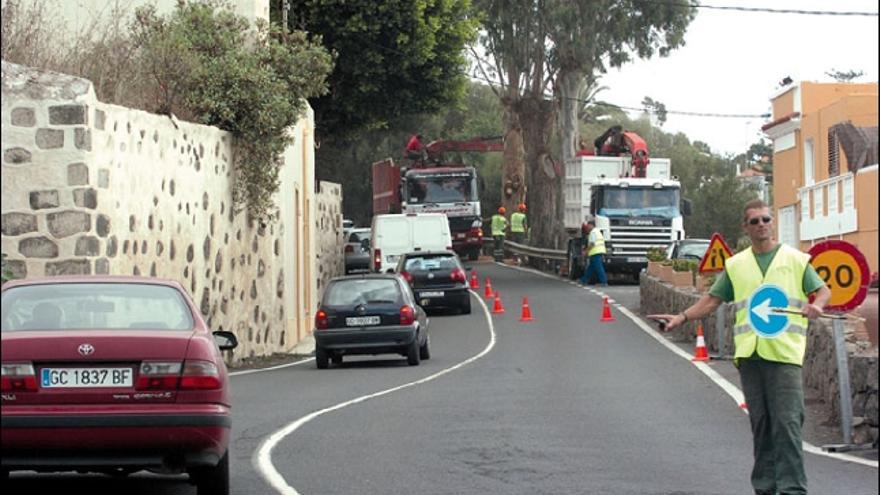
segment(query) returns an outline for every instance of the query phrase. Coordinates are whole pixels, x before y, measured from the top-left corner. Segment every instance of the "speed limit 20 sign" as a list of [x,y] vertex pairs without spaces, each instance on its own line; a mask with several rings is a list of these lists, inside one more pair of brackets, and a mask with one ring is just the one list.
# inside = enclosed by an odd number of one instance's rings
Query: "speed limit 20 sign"
[[835,311],[848,311],[857,307],[863,302],[867,294],[870,280],[868,264],[863,254],[853,245],[847,242],[838,240],[831,240],[821,242],[811,247],[808,252],[811,256],[811,264],[829,288],[831,292],[831,297],[825,309]]

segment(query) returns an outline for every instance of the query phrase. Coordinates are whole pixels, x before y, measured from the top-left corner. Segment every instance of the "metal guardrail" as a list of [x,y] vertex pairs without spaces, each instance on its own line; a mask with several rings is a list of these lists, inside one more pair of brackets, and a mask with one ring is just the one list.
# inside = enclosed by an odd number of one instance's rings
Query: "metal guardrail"
[[550,259],[555,260],[567,261],[567,251],[563,250],[555,250],[535,247],[517,243],[505,239],[504,244],[506,249],[514,253],[536,258]]

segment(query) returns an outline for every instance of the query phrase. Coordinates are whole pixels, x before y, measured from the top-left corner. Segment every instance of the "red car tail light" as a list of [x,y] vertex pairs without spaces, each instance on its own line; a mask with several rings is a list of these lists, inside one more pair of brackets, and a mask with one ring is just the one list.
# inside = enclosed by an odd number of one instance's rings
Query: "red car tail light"
[[353,253],[354,251],[353,246],[351,245],[346,245],[344,251],[346,253]]
[[450,275],[451,280],[455,282],[462,282],[462,283],[466,282],[466,276],[463,270],[459,268],[455,268]]
[[480,238],[483,236],[483,232],[481,228],[472,228],[470,231],[470,237],[473,237]]
[[146,361],[141,363],[135,387],[138,390],[177,390],[180,380],[180,375],[182,367],[182,362]]
[[37,382],[35,372],[32,364],[28,363],[3,363],[0,367],[0,389],[5,392],[18,392],[37,391]]
[[381,249],[375,249],[374,252],[374,268],[377,272],[381,271]]
[[316,329],[326,329],[329,327],[328,314],[323,310],[318,310],[315,316],[315,323]]
[[209,361],[195,360],[187,360],[184,364],[180,385],[181,390],[213,390],[222,388],[222,384],[217,366],[213,363]]
[[400,308],[400,325],[410,325],[414,323],[415,319],[414,311],[412,307],[408,305],[405,305]]
[[406,271],[402,271],[400,274],[405,278],[408,283],[412,284],[413,280],[412,274]]

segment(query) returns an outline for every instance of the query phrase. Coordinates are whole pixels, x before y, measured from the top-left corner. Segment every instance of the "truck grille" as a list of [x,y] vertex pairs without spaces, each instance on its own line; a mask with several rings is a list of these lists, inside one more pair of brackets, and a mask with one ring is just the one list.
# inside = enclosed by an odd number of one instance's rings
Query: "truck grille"
[[613,246],[613,256],[645,257],[648,249],[652,247],[660,247],[667,248],[672,240],[672,226],[618,226],[612,225],[610,228],[610,238],[608,241]]

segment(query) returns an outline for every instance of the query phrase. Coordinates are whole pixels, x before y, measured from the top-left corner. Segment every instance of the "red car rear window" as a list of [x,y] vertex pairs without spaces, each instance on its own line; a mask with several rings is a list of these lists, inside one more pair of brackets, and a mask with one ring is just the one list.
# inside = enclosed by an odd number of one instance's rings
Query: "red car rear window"
[[2,295],[2,319],[0,325],[1,332],[27,330],[110,329],[154,329],[187,330],[193,328],[194,319],[182,294],[176,288],[160,285],[133,283],[58,283],[15,287],[5,290]]

